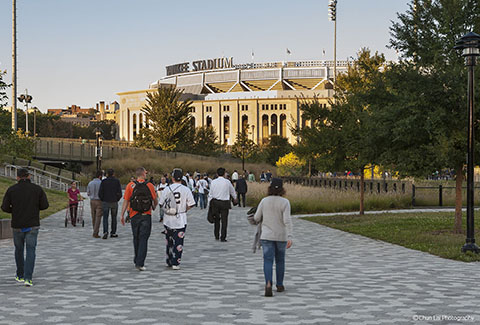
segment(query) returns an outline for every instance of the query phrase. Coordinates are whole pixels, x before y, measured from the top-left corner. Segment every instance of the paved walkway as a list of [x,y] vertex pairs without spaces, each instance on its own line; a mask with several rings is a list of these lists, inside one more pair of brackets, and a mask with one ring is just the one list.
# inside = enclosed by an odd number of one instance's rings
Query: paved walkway
[[287,254],[286,292],[267,298],[263,296],[262,253],[252,254],[250,248],[254,229],[245,220],[245,209],[236,208],[231,212],[228,243],[213,241],[212,226],[206,222],[205,212],[197,209],[190,211],[182,270],[174,271],[164,267],[164,242],[159,224],[155,221],[150,241],[146,272],[139,272],[133,268],[131,234],[129,227],[120,227],[119,238],[104,240],[91,238],[90,216],[84,228],[64,228],[64,211],[43,220],[37,252],[37,262],[34,277],[35,287],[28,288],[14,283],[15,266],[11,242],[5,240],[0,246],[0,324],[284,324],[459,324],[455,320],[431,321],[415,321],[419,317],[431,317],[437,315],[473,317],[476,323],[480,323],[480,311],[477,306],[480,299],[480,287],[477,276],[480,265],[450,261],[412,250],[331,229],[300,219],[294,219],[295,243]]

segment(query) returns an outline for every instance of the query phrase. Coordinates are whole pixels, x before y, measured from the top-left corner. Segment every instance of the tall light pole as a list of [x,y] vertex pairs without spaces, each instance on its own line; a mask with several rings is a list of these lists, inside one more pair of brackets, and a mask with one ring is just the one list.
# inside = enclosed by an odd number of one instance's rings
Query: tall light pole
[[25,89],[25,94],[21,94],[18,98],[19,101],[21,102],[25,102],[25,106],[26,122],[25,133],[28,138],[29,135],[28,114],[28,104],[31,103],[31,102],[33,98],[31,95],[28,95],[28,91],[29,90]]
[[100,171],[101,170],[102,150],[102,134],[103,132],[101,128],[97,126],[94,131],[95,131],[96,139],[96,167],[97,171]]
[[329,19],[334,22],[334,78],[333,76],[334,82],[334,86],[336,86],[336,77],[337,75],[336,70],[337,65],[336,54],[336,41],[337,27],[336,14],[337,0],[330,0],[329,7]]
[[11,112],[11,123],[12,129],[15,133],[17,130],[17,104],[16,100],[17,96],[16,63],[16,0],[12,0],[12,94],[11,99],[12,103]]
[[36,113],[38,109],[36,106],[34,108],[33,106],[34,116],[34,121],[33,136],[36,137]]
[[468,113],[467,153],[467,230],[466,243],[462,248],[462,252],[473,251],[471,252],[480,253],[480,248],[475,244],[474,231],[474,120],[474,71],[476,63],[476,57],[480,55],[480,35],[472,32],[471,32],[458,39],[454,48],[458,50],[462,50],[462,56],[465,57],[465,64],[468,69],[468,105],[467,109]]

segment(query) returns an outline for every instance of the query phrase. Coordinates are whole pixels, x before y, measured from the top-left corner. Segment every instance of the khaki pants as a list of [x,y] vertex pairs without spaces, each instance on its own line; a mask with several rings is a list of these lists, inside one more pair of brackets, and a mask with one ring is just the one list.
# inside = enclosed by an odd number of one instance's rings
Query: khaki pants
[[103,214],[102,201],[100,200],[92,200],[94,199],[90,200],[91,212],[92,217],[93,235],[98,235],[100,226],[102,219]]

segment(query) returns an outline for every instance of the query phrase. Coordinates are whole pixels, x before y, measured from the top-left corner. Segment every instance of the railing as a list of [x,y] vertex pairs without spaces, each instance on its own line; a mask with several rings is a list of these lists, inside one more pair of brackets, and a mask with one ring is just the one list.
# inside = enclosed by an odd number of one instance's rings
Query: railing
[[[360,179],[338,178],[305,177],[282,177],[285,183],[296,184],[307,186],[328,188],[342,190],[353,190],[360,191]],[[364,188],[366,192],[375,193],[405,193],[410,182],[393,180],[369,180],[364,180]]]
[[[456,192],[456,186],[445,186],[441,184],[437,186],[420,186],[412,185],[411,198],[412,206],[438,206],[442,207],[447,206],[455,206]],[[480,187],[475,187],[475,206],[480,206]],[[462,195],[463,205],[465,205],[466,193],[466,187],[462,187]]]
[[5,164],[4,168],[0,168],[0,175],[9,178],[16,179],[18,169],[23,168],[27,168],[31,175],[31,179],[32,183],[36,184],[45,188],[57,190],[62,191],[67,191],[70,185],[73,180],[69,179],[50,173],[34,168],[30,166],[19,166],[15,165]]
[[[96,159],[96,145],[91,142],[83,143],[79,141],[71,141],[71,139],[49,139],[39,138],[35,143],[35,159],[41,159],[92,162]],[[172,152],[157,150],[122,146],[110,145],[103,141],[102,152],[102,159],[110,159],[123,157],[130,153],[135,155],[142,152],[147,152],[153,156],[164,158],[188,158],[201,161],[206,160],[211,160],[211,157],[197,155],[186,153]],[[236,158],[216,157],[220,161],[238,161]]]
[[74,180],[79,179],[79,175],[74,172],[65,169],[47,165],[36,161],[11,156],[7,155],[0,156],[0,163],[6,163],[11,165],[22,166],[27,166],[27,168],[35,168],[45,173],[48,173],[69,179],[73,179]]

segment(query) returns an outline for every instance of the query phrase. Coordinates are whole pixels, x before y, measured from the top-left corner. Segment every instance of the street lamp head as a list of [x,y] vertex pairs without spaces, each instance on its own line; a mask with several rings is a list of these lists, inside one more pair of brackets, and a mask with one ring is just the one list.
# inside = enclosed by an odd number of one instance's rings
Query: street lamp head
[[330,0],[330,2],[328,6],[329,8],[329,17],[331,21],[336,21],[336,12],[337,0]]
[[480,35],[476,33],[472,32],[470,32],[465,35],[456,41],[456,43],[454,47],[454,49],[458,50],[462,50],[462,56],[466,57],[473,56],[479,56],[480,54]]
[[20,102],[23,102],[26,98],[24,94],[23,94],[19,96],[18,99]]

